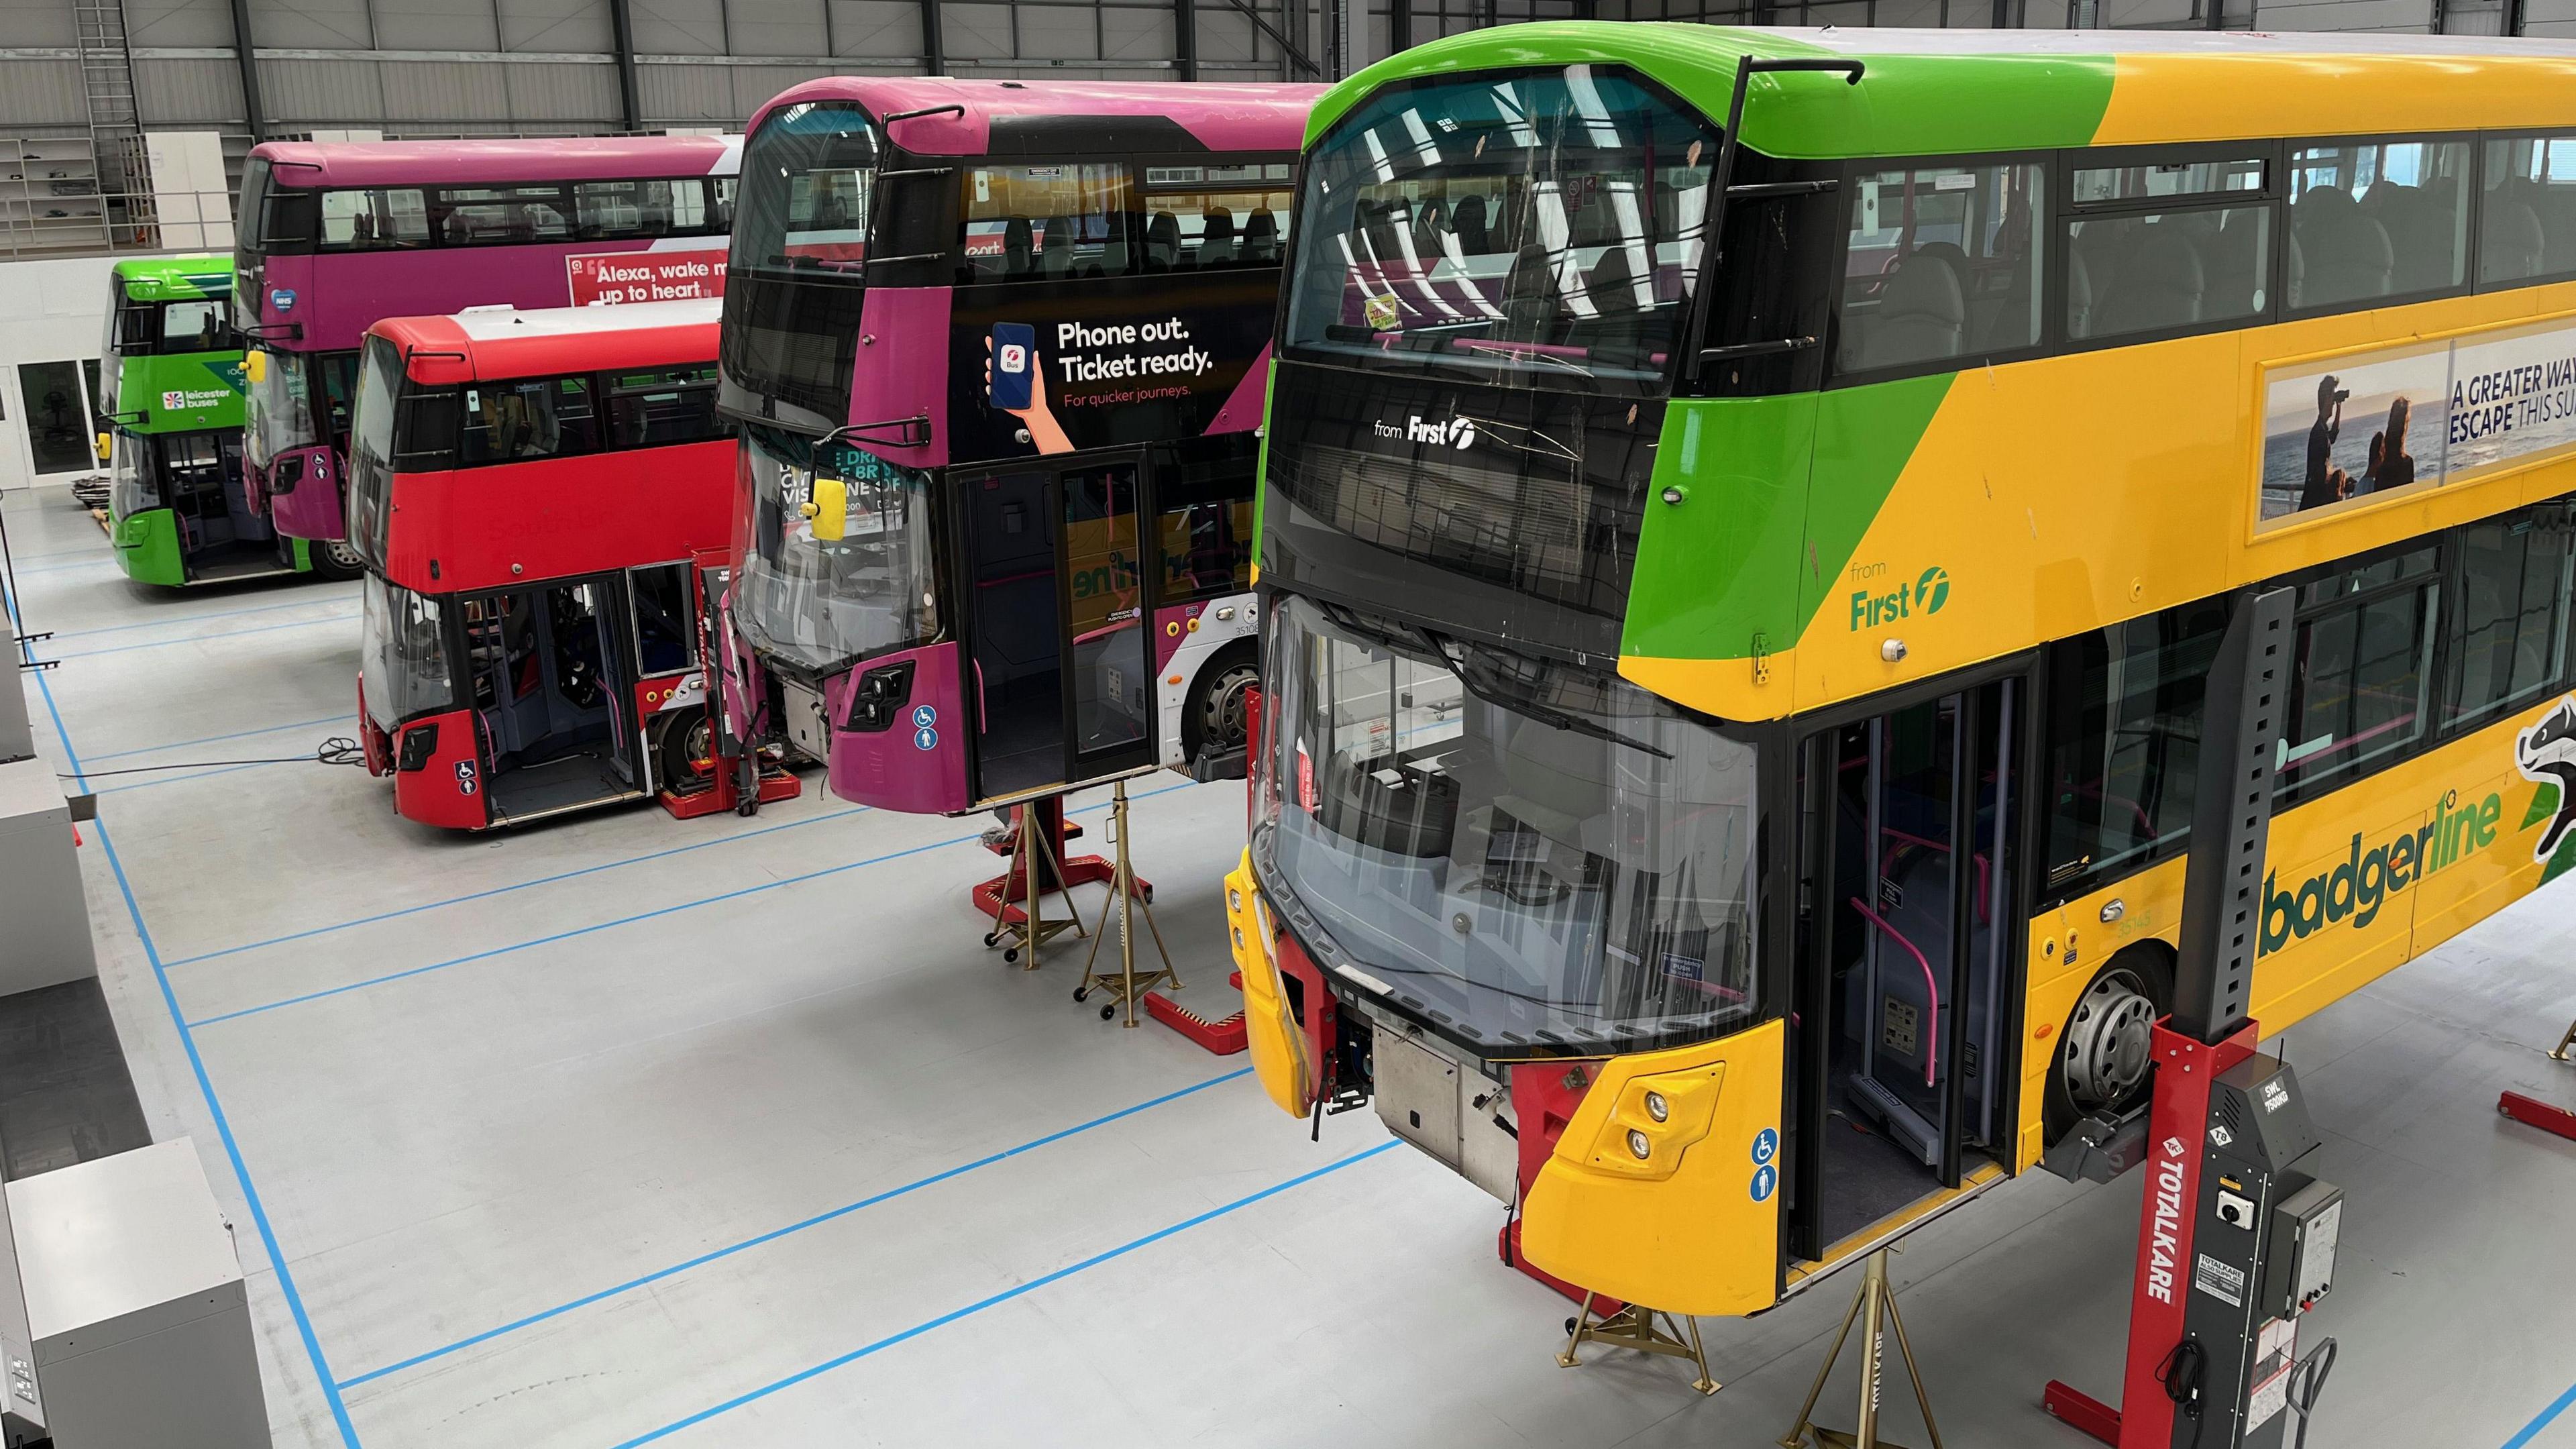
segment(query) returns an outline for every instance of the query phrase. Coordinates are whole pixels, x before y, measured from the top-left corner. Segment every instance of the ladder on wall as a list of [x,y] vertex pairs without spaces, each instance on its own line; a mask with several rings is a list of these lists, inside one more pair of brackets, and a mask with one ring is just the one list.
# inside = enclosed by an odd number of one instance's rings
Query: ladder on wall
[[122,0],[75,0],[74,11],[91,145],[112,244],[149,245],[153,239],[154,212],[148,159],[141,131],[131,48]]

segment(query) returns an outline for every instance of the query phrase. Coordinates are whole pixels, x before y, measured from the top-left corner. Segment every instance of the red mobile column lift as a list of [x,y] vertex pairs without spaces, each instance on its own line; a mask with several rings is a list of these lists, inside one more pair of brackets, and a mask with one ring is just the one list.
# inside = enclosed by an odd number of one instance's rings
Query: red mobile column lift
[[2172,1013],[2154,1029],[2155,1083],[2142,1135],[2136,1123],[2088,1123],[2083,1129],[2084,1175],[2107,1181],[2143,1156],[2150,1171],[2142,1207],[2121,1400],[2115,1408],[2053,1380],[2043,1396],[2050,1413],[2117,1449],[2280,1449],[2296,1415],[2303,1445],[2307,1416],[2333,1357],[2332,1339],[2299,1357],[2297,1320],[2329,1292],[2342,1203],[2340,1191],[2308,1173],[2319,1141],[2289,1065],[2257,1050],[2258,1028],[2248,1016],[2275,754],[2291,661],[2293,593],[2280,589],[2239,596],[2210,674]]

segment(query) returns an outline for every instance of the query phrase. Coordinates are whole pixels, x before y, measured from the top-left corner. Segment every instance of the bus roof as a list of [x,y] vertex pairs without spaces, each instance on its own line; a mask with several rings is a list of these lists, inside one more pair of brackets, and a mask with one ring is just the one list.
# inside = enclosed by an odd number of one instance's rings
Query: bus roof
[[364,142],[264,142],[250,154],[271,164],[273,185],[312,189],[728,175],[737,172],[741,136],[675,136]]
[[1308,111],[1328,90],[1320,85],[1133,82],[961,80],[941,77],[836,76],[806,82],[781,93],[756,112],[745,131],[756,131],[767,115],[781,107],[820,101],[855,101],[873,118],[956,105],[963,111],[919,115],[895,123],[892,141],[917,154],[963,155],[1026,153],[1058,155],[1086,144],[1084,133],[1098,134],[1102,120],[1144,121],[1117,144],[1141,149],[1294,151],[1299,146]]
[[124,294],[137,301],[192,300],[229,297],[232,285],[232,257],[227,254],[193,254],[177,256],[128,258],[116,262],[112,272]]
[[1415,47],[1352,76],[1315,107],[1310,134],[1318,135],[1368,93],[1391,81],[1445,79],[1461,71],[1588,63],[1632,67],[1722,120],[1742,56],[1860,58],[1867,71],[1857,86],[1832,73],[1762,76],[1748,101],[1744,140],[1765,154],[1800,159],[1946,154],[2052,148],[2576,125],[2576,42],[2487,37],[2174,31],[2029,31],[1718,27],[1692,23],[1575,21],[1523,24],[1461,34]]
[[406,371],[414,381],[436,385],[603,370],[713,363],[717,355],[722,299],[702,299],[521,311],[504,307],[469,311],[446,317],[389,318],[372,325],[368,335],[385,338],[411,356]]

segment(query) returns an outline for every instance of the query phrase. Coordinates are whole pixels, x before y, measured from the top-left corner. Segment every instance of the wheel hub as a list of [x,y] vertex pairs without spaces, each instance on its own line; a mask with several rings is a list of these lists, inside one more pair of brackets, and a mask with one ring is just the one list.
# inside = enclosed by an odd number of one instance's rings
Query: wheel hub
[[355,569],[361,566],[362,560],[354,547],[345,541],[333,540],[323,544],[324,551],[334,565],[346,569]]
[[2078,1004],[2067,1029],[2061,1065],[2069,1097],[2078,1108],[2089,1111],[2117,1105],[2130,1096],[2145,1079],[2150,1062],[2155,1008],[2138,979],[2126,971],[2117,971],[2096,982]]
[[1208,692],[1202,709],[1200,737],[1206,746],[1221,751],[1231,750],[1247,740],[1247,695],[1257,682],[1257,672],[1252,667],[1239,665],[1227,672]]

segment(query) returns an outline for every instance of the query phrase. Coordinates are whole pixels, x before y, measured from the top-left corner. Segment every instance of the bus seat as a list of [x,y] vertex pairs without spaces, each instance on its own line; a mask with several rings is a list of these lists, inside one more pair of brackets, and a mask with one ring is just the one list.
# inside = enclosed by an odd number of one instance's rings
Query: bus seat
[[1002,270],[1005,277],[1020,277],[1028,275],[1032,269],[1032,228],[1029,219],[1021,217],[1012,217],[1006,221],[1003,234]]
[[2198,251],[2187,236],[2159,228],[2152,229],[2123,268],[2115,284],[2102,295],[2096,305],[2093,328],[2098,335],[2146,332],[2190,324],[2201,319],[2206,291],[2205,273]]
[[2361,206],[2365,215],[2380,223],[2389,240],[2392,252],[2391,291],[2402,294],[2442,288],[2452,284],[2448,215],[2420,188],[2393,183],[2382,178],[2363,196]]
[[1230,266],[1236,261],[1236,229],[1231,211],[1222,207],[1211,207],[1205,213],[1200,241],[1196,251],[1196,265],[1201,269]]
[[1250,212],[1245,224],[1243,242],[1243,255],[1247,261],[1259,264],[1275,263],[1278,259],[1279,237],[1275,214],[1266,207]]
[[2258,301],[2267,261],[2263,244],[2265,228],[2255,216],[2240,213],[2226,216],[2219,225],[2198,239],[2204,266],[2206,289],[2203,302],[2205,314],[2214,318],[2240,317],[2262,310],[2263,300]]
[[1459,241],[1462,254],[1469,255],[1489,254],[1493,249],[1488,228],[1486,201],[1480,196],[1470,196],[1460,200],[1455,209],[1453,230]]
[[1072,274],[1074,221],[1057,214],[1047,219],[1040,242],[1039,271],[1047,279],[1063,279]]
[[2552,275],[2576,270],[2576,186],[2533,184],[2525,193],[2527,201],[2541,222],[2544,235],[2542,273]]
[[1634,314],[1640,310],[1636,294],[1636,276],[1626,247],[1614,245],[1607,248],[1586,276],[1585,290],[1597,312],[1604,318]]
[[1856,367],[1870,369],[1958,355],[1963,349],[1966,316],[1959,276],[1944,259],[1919,253],[1900,262],[1883,289],[1878,306],[1858,341]]
[[2540,276],[2545,256],[2545,237],[2538,215],[2518,194],[2519,187],[2510,192],[2501,187],[2490,193],[2481,221],[2478,275],[2482,281],[2506,281]]
[[1170,271],[1177,263],[1180,247],[1179,223],[1176,216],[1168,211],[1158,211],[1151,216],[1145,232],[1145,270],[1150,271]]
[[2305,304],[2315,306],[2380,297],[2389,294],[2395,261],[2386,229],[2363,212],[2349,192],[2332,186],[2315,188],[2292,206],[2292,225],[2306,259]]
[[2089,269],[2081,255],[2070,252],[2068,256],[2068,272],[2066,284],[2066,324],[2070,338],[2087,338],[2091,333],[2093,292]]
[[1545,246],[1533,243],[1520,248],[1505,279],[1503,298],[1506,325],[1519,340],[1540,341],[1553,327],[1561,306],[1561,296],[1555,277],[1555,263]]

